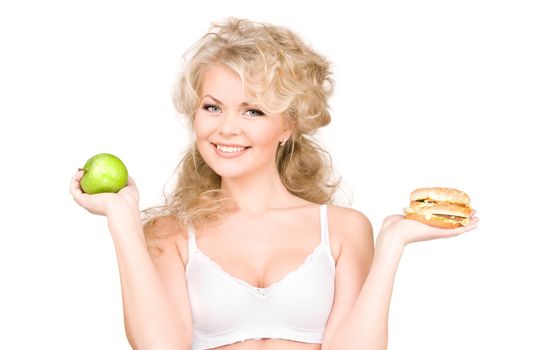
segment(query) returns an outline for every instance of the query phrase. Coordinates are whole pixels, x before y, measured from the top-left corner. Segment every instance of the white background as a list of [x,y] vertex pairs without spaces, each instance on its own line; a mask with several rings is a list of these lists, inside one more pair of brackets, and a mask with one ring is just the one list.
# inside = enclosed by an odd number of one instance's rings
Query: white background
[[532,127],[534,86],[533,13],[527,1],[388,1],[350,2],[232,1],[13,1],[0,4],[0,151],[0,212],[2,216],[0,254],[0,349],[130,349],[124,334],[119,278],[114,250],[104,218],[89,214],[73,202],[68,190],[70,177],[92,154],[110,151],[123,159],[140,187],[143,208],[157,203],[188,141],[188,133],[171,105],[170,90],[180,68],[181,56],[213,23],[232,15],[291,27],[332,62],[337,88],[331,103],[333,122],[317,135],[330,152],[348,195],[353,197],[352,207],[368,215],[377,233],[383,217],[399,212],[408,204],[408,194],[416,187],[441,185],[460,188],[469,193],[480,220],[479,229],[454,239],[413,244],[407,248],[398,270],[390,314],[390,349],[533,349],[534,341],[530,334],[534,327],[532,229]]

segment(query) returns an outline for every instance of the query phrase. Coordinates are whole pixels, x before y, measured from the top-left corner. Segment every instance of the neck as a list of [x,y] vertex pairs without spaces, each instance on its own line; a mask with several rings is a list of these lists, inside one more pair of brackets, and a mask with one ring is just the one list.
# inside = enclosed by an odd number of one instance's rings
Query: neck
[[280,208],[288,206],[289,202],[294,198],[292,194],[288,192],[283,184],[277,171],[274,168],[274,172],[267,172],[241,178],[223,178],[221,188],[229,193],[235,200],[240,212],[250,214],[261,214],[272,208]]

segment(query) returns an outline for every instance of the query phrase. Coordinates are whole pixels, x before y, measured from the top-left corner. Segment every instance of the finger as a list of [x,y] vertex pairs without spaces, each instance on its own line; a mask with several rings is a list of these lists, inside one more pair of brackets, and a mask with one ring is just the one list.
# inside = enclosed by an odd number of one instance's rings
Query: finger
[[136,186],[135,180],[131,177],[129,175],[127,185],[130,186]]
[[83,170],[78,170],[71,179],[70,186],[70,192],[72,193],[79,190],[81,192],[80,184],[80,180],[83,176],[84,173]]
[[84,171],[82,169],[78,169],[74,175],[73,176],[71,180],[74,180],[79,181],[84,174]]
[[88,195],[83,192],[80,186],[80,180],[83,175],[83,171],[79,170],[72,178],[70,186],[70,192],[76,202],[81,205],[84,206],[85,199]]
[[465,226],[464,225],[463,230],[457,230],[459,231],[453,234],[455,236],[468,232],[477,228],[478,226],[474,224],[472,225]]
[[478,223],[480,219],[478,218],[480,217],[471,217],[469,223],[470,224],[474,224]]
[[473,223],[468,225],[450,229],[437,229],[439,230],[435,232],[438,236],[443,238],[457,236],[459,235],[477,228],[477,225]]

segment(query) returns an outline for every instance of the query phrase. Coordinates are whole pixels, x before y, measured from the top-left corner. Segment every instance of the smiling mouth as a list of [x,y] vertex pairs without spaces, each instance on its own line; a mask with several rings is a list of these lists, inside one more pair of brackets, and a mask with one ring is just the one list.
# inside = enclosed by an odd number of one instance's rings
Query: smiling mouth
[[250,146],[224,146],[212,143],[212,144],[215,148],[221,152],[226,153],[238,153],[250,148],[252,147]]

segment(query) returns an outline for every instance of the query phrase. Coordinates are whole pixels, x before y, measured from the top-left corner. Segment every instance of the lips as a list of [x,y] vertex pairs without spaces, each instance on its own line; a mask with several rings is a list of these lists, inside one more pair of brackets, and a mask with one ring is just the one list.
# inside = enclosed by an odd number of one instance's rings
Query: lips
[[232,144],[222,143],[212,142],[213,145],[216,145],[228,147],[241,147],[246,148],[251,146],[247,146],[239,144]]
[[252,148],[249,146],[245,146],[237,144],[217,144],[211,143],[214,148],[217,154],[225,158],[233,158],[241,155],[246,152],[249,148]]

